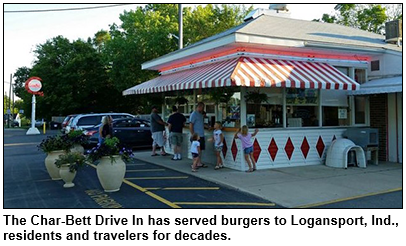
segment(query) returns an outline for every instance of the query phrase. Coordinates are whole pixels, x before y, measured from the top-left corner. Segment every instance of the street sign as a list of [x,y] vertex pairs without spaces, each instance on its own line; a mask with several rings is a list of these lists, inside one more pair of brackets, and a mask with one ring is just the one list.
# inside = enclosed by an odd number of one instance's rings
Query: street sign
[[26,81],[25,86],[25,88],[29,93],[34,95],[38,95],[42,96],[44,94],[41,92],[40,91],[42,87],[41,78],[37,77],[31,77]]
[[40,92],[42,86],[41,82],[41,78],[37,77],[31,77],[26,81],[25,86],[25,88],[29,93],[33,95],[32,98],[32,103],[31,122],[31,126],[28,130],[26,134],[27,135],[29,135],[40,134],[39,130],[35,127],[35,108],[36,100],[35,95],[38,95],[43,96],[43,92]]
[[20,115],[21,114],[24,114],[24,110],[20,109],[22,110],[19,110]]

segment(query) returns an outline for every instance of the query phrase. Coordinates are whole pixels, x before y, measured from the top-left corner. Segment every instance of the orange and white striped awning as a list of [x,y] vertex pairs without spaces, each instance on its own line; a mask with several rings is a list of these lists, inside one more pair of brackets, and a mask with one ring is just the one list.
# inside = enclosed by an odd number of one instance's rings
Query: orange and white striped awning
[[275,87],[298,88],[306,88],[340,90],[358,90],[360,85],[356,82],[329,64],[323,63],[304,61],[286,60],[282,60],[263,58],[242,57],[236,58],[173,72],[165,74],[124,91],[122,95],[141,94],[192,89],[236,86],[257,87]]

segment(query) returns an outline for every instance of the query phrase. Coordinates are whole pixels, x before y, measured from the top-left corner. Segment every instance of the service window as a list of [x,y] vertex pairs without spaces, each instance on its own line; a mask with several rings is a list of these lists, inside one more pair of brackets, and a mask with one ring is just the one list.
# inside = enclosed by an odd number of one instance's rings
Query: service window
[[355,69],[355,81],[359,83],[359,84],[363,84],[363,83],[367,82],[366,73],[366,69]]
[[350,122],[348,102],[347,92],[339,90],[320,90],[321,97],[322,115],[322,126],[349,126]]
[[[258,91],[254,90],[249,90],[248,97],[246,97],[247,105],[247,124],[249,127],[262,128],[270,128],[283,127],[283,90],[279,88],[265,88]],[[265,98],[264,93],[266,96],[266,101]],[[261,99],[261,102],[258,101]]]
[[354,99],[354,109],[355,113],[354,118],[354,123],[357,124],[366,124],[366,112],[367,98],[364,96],[355,96]]
[[287,127],[303,127],[319,126],[318,106],[319,102],[319,90],[315,89],[307,89],[288,88],[286,91],[286,111]]

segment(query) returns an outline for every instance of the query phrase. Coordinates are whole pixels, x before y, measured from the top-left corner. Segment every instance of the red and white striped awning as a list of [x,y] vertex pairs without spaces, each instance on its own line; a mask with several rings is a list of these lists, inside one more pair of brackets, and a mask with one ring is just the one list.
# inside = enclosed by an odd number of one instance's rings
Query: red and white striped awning
[[123,91],[123,95],[139,94],[143,94],[191,89],[238,86],[255,87],[275,87],[298,88],[330,89],[333,90],[358,90],[360,85],[356,82],[329,64],[305,61],[285,60],[280,60],[263,58],[242,57],[218,62],[209,64],[162,75],[158,77]]

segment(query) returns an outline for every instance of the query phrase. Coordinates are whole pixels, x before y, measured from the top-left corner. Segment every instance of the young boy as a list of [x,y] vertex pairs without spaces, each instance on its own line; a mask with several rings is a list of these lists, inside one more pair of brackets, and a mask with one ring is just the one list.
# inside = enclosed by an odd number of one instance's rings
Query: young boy
[[210,141],[214,141],[214,147],[217,159],[217,163],[215,167],[215,170],[217,170],[223,167],[223,162],[221,157],[221,153],[223,148],[223,144],[224,138],[223,134],[221,130],[221,122],[217,121],[216,122],[214,126],[213,136],[214,137],[208,140]]
[[191,149],[190,149],[193,159],[192,172],[197,172],[197,165],[199,162],[200,143],[199,140],[200,138],[198,133],[194,133],[192,137]]

